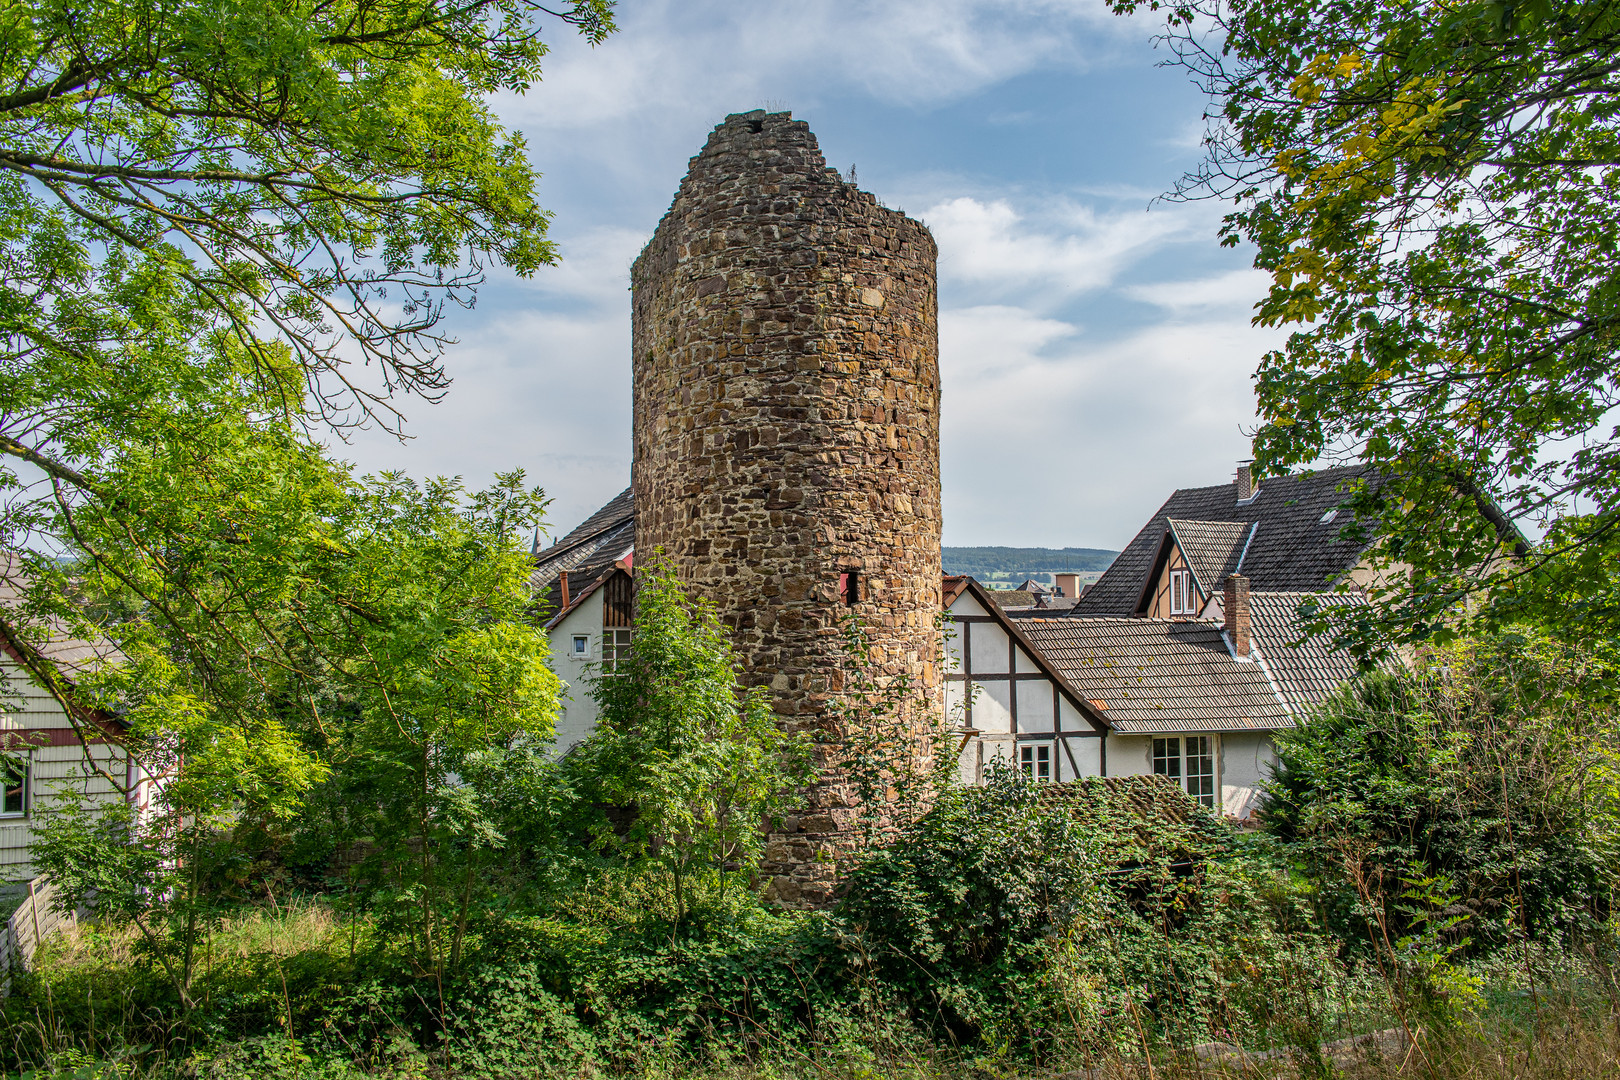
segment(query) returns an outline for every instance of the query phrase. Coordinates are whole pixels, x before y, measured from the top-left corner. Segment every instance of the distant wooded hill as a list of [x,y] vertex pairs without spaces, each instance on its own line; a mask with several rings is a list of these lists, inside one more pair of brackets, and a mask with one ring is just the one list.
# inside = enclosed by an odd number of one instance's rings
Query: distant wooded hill
[[1022,574],[1070,571],[1084,572],[1105,570],[1117,555],[1115,551],[1081,548],[954,547],[942,547],[943,569],[946,574],[979,576],[1001,573]]

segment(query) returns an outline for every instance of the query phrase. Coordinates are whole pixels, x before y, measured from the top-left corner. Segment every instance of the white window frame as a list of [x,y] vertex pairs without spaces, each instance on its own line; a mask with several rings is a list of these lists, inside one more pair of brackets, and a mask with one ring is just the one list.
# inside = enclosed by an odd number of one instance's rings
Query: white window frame
[[1195,593],[1190,569],[1171,569],[1170,574],[1170,611],[1172,615],[1196,614]]
[[1050,741],[1029,740],[1017,743],[1017,764],[1028,780],[1039,783],[1048,783],[1056,781],[1055,767],[1056,763],[1055,744]]
[[600,669],[601,675],[608,676],[622,674],[617,669],[617,661],[622,657],[628,658],[634,634],[630,628],[604,628],[602,642],[602,655]]
[[1192,798],[1212,810],[1220,810],[1219,736],[1215,734],[1198,734],[1152,735],[1149,749],[1150,767],[1154,774],[1168,776]]
[[573,635],[571,647],[570,656],[577,659],[590,657],[590,640],[589,635]]
[[22,773],[21,809],[14,811],[4,810],[4,798],[0,795],[0,820],[14,820],[27,818],[29,814],[32,782],[32,753],[25,753],[15,756],[7,755],[7,764],[18,764]]

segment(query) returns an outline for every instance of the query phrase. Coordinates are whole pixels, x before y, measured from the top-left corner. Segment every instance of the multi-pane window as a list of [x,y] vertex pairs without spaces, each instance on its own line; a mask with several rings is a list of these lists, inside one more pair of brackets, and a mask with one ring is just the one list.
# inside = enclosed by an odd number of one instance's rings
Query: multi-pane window
[[27,812],[29,765],[28,759],[9,756],[0,757],[0,784],[3,784],[3,801],[0,801],[0,816],[9,817],[24,816]]
[[1195,614],[1196,592],[1193,585],[1190,570],[1180,569],[1170,571],[1170,614]]
[[1052,745],[1048,743],[1025,743],[1020,748],[1020,767],[1029,779],[1039,782],[1048,782],[1052,780]]
[[1215,756],[1214,737],[1198,736],[1154,738],[1153,743],[1153,772],[1171,778],[1197,801],[1208,807],[1215,807]]
[[603,635],[601,671],[603,675],[621,674],[621,664],[629,659],[632,633],[631,629],[604,629]]
[[1189,795],[1206,806],[1213,807],[1215,803],[1215,765],[1212,736],[1190,736],[1184,738],[1185,774],[1185,786]]

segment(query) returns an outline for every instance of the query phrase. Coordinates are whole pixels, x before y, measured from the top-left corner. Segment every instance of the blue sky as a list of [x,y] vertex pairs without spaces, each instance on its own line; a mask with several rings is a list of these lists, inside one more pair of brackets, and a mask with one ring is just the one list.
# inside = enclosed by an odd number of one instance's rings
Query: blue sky
[[1218,205],[1154,202],[1198,157],[1204,99],[1152,44],[1155,21],[1111,17],[1101,2],[929,2],[621,0],[618,34],[594,50],[554,29],[545,79],[523,96],[497,100],[500,116],[525,134],[564,261],[526,281],[493,274],[474,309],[450,317],[452,389],[441,404],[406,403],[408,444],[362,432],[343,453],[366,470],[397,468],[485,483],[495,471],[520,466],[553,497],[552,525],[565,531],[628,483],[630,459],[629,265],[667,208],[690,158],[727,112],[785,108],[811,125],[831,166],[857,169],[859,185],[931,226],[939,243],[945,543],[1121,547],[1172,488],[1227,482],[1254,420],[1249,373],[1281,335],[1249,326],[1250,307],[1265,288],[1245,252],[1217,246]]

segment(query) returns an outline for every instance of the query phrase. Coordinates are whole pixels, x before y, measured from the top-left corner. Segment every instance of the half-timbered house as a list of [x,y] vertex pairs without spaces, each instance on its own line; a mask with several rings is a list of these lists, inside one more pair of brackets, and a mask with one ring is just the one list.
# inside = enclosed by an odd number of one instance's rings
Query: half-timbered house
[[[1364,545],[1342,534],[1345,487],[1365,477],[1358,470],[1337,470],[1253,484],[1241,468],[1236,483],[1175,492],[1115,562],[1072,608],[1005,608],[972,578],[946,576],[940,593],[949,625],[946,646],[947,718],[959,739],[961,780],[979,784],[996,760],[1044,783],[1092,776],[1158,774],[1174,780],[1195,799],[1232,817],[1247,818],[1275,754],[1271,740],[1355,673],[1351,657],[1305,635],[1296,611],[1302,602],[1363,603],[1359,594],[1329,592],[1336,580],[1358,572]],[[597,714],[587,688],[591,675],[611,672],[617,653],[630,643],[634,509],[628,490],[550,548],[537,550],[534,586],[547,610],[554,657],[571,694],[558,725],[558,749],[563,752],[593,731]]]
[[[140,817],[151,811],[160,778],[149,777],[122,748],[123,723],[116,715],[75,703],[74,681],[94,665],[119,659],[111,644],[81,641],[63,632],[37,648],[45,663],[54,667],[60,698],[32,673],[23,645],[0,632],[0,891],[35,877],[30,851],[43,814],[61,800],[83,798],[93,803],[128,800]],[[0,571],[0,609],[13,604],[19,592],[14,570]]]

